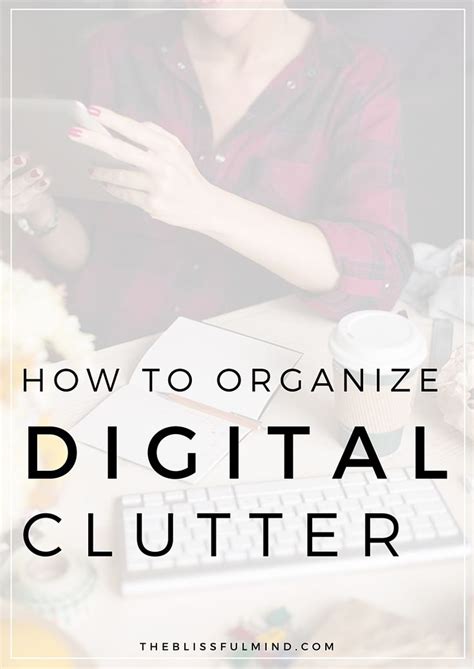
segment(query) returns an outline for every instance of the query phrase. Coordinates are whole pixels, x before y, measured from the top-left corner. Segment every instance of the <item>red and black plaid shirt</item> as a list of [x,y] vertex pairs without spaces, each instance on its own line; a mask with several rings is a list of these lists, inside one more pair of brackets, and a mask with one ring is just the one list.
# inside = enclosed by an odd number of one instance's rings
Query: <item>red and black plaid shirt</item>
[[[203,174],[214,184],[296,219],[314,222],[327,238],[341,275],[338,286],[329,293],[307,296],[315,312],[334,319],[356,309],[376,308],[389,309],[394,304],[411,269],[411,254],[406,235],[404,196],[400,181],[400,107],[396,77],[379,52],[350,43],[319,14],[312,37],[300,54],[269,85],[218,147],[213,146],[211,120],[182,38],[179,18],[161,11],[108,26],[93,38],[91,53],[91,80],[89,102],[103,105],[143,121],[154,121],[179,137],[191,153]],[[93,250],[89,264],[69,290],[77,312],[93,325],[97,310],[105,310],[109,328],[123,339],[164,328],[178,313],[201,318],[295,291],[294,287],[247,259],[198,233],[170,227],[131,211],[124,225],[102,222],[93,226]]]

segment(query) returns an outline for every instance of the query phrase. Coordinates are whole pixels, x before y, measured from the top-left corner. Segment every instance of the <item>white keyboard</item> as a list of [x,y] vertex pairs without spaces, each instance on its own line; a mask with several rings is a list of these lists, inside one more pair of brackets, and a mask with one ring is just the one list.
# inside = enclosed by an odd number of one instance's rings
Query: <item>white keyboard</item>
[[[326,478],[309,478],[186,489],[128,495],[120,498],[118,506],[122,547],[121,589],[123,593],[147,593],[169,588],[201,584],[206,580],[217,582],[275,576],[275,569],[282,569],[295,576],[310,569],[315,571],[398,566],[413,561],[458,557],[465,553],[464,537],[436,486],[431,480],[416,480],[410,468],[387,471],[387,479],[377,479],[371,470],[349,473],[341,480]],[[366,513],[385,513],[393,515],[399,522],[399,533],[392,543],[399,557],[392,556],[384,544],[372,544],[370,557],[364,555]],[[336,518],[313,520],[313,532],[333,532],[334,536],[313,538],[311,547],[318,551],[337,551],[337,557],[307,556],[307,513],[336,513]],[[168,514],[173,512],[174,544],[165,556],[147,557],[137,547],[137,513],[141,513],[143,520],[143,543],[149,550],[160,550],[166,545],[168,536]],[[232,517],[217,519],[216,555],[212,557],[210,521],[196,516],[206,512],[229,513]],[[282,518],[269,519],[268,556],[264,558],[262,520],[249,517],[249,513],[282,513]],[[371,536],[388,536],[393,524],[381,519],[372,519]]]

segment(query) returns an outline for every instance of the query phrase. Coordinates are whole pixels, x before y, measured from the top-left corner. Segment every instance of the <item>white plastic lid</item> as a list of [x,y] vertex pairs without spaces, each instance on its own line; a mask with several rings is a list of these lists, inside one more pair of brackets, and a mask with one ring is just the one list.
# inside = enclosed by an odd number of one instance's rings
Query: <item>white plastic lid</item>
[[416,369],[427,356],[427,347],[425,339],[410,319],[391,312],[376,310],[366,310],[354,312],[342,318],[331,334],[329,341],[329,348],[336,361],[345,368],[352,369],[363,369],[370,372],[378,368],[384,372],[388,372],[393,368],[405,368]]

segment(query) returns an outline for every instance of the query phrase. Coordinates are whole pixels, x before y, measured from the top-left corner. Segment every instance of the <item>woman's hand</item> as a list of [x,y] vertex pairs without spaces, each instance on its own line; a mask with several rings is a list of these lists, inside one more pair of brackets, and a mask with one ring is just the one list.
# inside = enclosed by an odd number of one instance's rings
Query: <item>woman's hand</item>
[[312,223],[292,219],[212,185],[200,174],[189,153],[177,138],[153,123],[140,123],[103,108],[93,107],[88,110],[107,128],[122,136],[126,140],[80,128],[72,128],[69,134],[74,141],[87,145],[131,166],[123,169],[95,168],[90,176],[101,182],[109,193],[124,201],[142,208],[153,217],[172,225],[192,229],[207,235],[304,290],[318,292],[330,290],[336,285],[339,275],[330,247],[323,233]]
[[69,135],[72,140],[91,147],[131,166],[120,169],[97,167],[91,170],[91,178],[100,182],[110,194],[123,201],[141,208],[153,217],[172,225],[206,232],[206,227],[212,207],[212,185],[201,175],[188,151],[176,137],[153,123],[141,123],[101,107],[92,107],[88,110],[106,127],[125,138],[121,139],[81,128],[71,128]]
[[[43,168],[30,165],[28,156],[23,153],[0,163],[0,212],[26,217],[33,232],[40,233],[35,239],[36,247],[52,265],[63,270],[72,271],[80,269],[86,262],[89,251],[89,243],[84,229],[72,214],[57,205],[48,191],[52,181],[45,176]],[[50,227],[53,220],[54,226]]]
[[[0,162],[0,211],[7,214],[26,215],[36,225],[40,227],[42,221],[49,221],[54,212],[54,202],[48,191],[51,184],[50,180],[45,176],[43,168],[36,166],[28,166],[27,170],[23,170],[28,164],[28,157],[24,153]],[[23,168],[21,175],[16,174]]]

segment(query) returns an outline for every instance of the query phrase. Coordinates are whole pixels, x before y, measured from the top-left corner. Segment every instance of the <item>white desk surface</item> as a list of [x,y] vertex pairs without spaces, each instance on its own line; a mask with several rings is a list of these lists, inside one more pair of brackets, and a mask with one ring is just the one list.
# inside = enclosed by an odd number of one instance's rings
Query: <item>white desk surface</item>
[[[433,621],[433,626],[449,619],[457,624],[462,620],[462,561],[420,565],[382,571],[375,577],[369,567],[356,578],[349,573],[291,578],[248,585],[232,585],[204,591],[177,592],[129,599],[121,597],[106,559],[97,558],[94,563],[100,574],[99,584],[91,600],[93,613],[81,622],[80,639],[87,638],[87,651],[94,656],[110,655],[111,648],[119,658],[139,655],[138,640],[175,639],[177,619],[181,638],[196,639],[212,636],[218,640],[243,617],[258,616],[273,607],[284,605],[291,610],[296,625],[306,626],[329,604],[351,595],[367,599],[400,613]],[[177,488],[176,483],[160,479],[154,472],[120,460],[118,481],[105,481],[105,453],[83,446],[76,465],[77,475],[71,474],[64,488],[57,511],[69,527],[77,525],[81,529],[72,544],[77,543],[77,553],[85,553],[85,515],[91,507],[96,511],[98,531],[103,548],[111,548],[110,523],[115,499],[122,493]],[[334,324],[318,317],[298,298],[286,298],[254,306],[214,318],[212,322],[230,329],[300,350],[304,355],[298,366],[301,370],[331,369],[326,340]],[[331,474],[342,451],[336,440],[331,396],[325,393],[286,393],[280,390],[264,414],[265,423],[311,425],[311,448],[295,448],[295,476]],[[462,436],[444,425],[438,413],[434,428],[426,435],[430,467],[448,468],[449,476],[442,489],[456,518],[463,520],[463,490],[459,479],[464,463]],[[282,478],[282,461],[271,452],[274,447],[264,432],[250,434],[243,443],[241,468],[247,480]],[[98,351],[93,356],[91,368],[120,368],[128,376],[154,337],[150,337]],[[56,424],[68,428],[102,399],[102,395],[77,390],[72,393],[53,393]],[[400,449],[383,461],[385,467],[413,464],[412,436],[408,427]],[[201,481],[201,485],[227,482],[227,463],[225,459]],[[409,312],[429,340],[431,321]],[[462,342],[462,328],[461,324],[455,328],[455,346]],[[100,667],[120,666],[119,661],[101,660]],[[412,423],[423,420],[423,408],[418,407]],[[106,627],[97,623],[105,617],[111,620]]]

